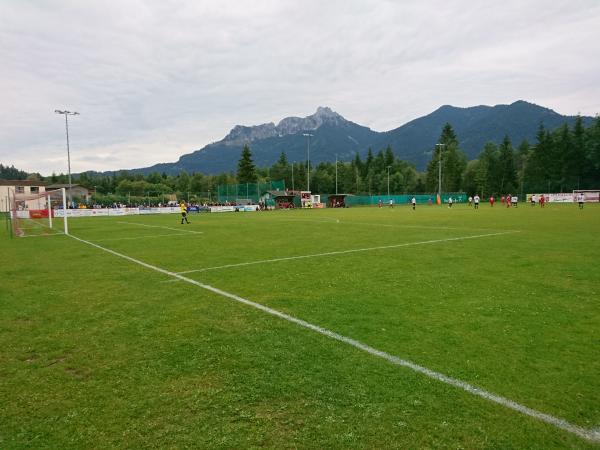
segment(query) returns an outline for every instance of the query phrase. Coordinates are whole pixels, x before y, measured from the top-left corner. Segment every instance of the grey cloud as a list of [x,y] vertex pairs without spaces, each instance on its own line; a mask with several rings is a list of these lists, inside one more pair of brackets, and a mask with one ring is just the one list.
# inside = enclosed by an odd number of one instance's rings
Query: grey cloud
[[0,4],[0,53],[4,108],[0,112],[0,161],[44,173],[65,171],[64,122],[52,113],[56,107],[81,111],[71,126],[74,171],[130,168],[171,160],[223,137],[234,125],[276,122],[288,115],[307,116],[319,105],[329,105],[347,118],[378,130],[390,129],[445,104],[467,105],[504,103],[523,98],[568,114],[600,112],[600,92],[596,81],[600,74],[599,52],[600,6],[596,1],[469,2],[465,0],[409,2],[383,1],[262,1],[178,2],[172,1],[76,2],[72,1],[32,2],[9,0]]

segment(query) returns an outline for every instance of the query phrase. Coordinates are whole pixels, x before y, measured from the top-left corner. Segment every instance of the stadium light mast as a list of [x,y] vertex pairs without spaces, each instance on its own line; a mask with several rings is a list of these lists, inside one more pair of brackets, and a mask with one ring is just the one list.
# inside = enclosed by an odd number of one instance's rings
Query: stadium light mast
[[439,153],[438,177],[438,193],[440,200],[440,205],[441,203],[441,186],[442,166],[442,151],[446,144],[439,143],[435,146],[440,148]]
[[68,115],[79,115],[79,112],[73,112],[66,110],[55,110],[55,114],[61,114],[65,116],[66,136],[67,147],[68,163],[68,171],[69,193],[69,203],[72,203],[72,180],[71,176],[70,155],[69,135],[68,126]]
[[388,198],[390,195],[390,170],[391,166],[387,166],[387,192]]
[[307,191],[310,191],[310,143],[311,137],[315,136],[314,135],[309,133],[303,133],[303,136],[307,137]]
[[337,153],[336,155],[335,172],[335,190],[336,196],[338,193],[338,162]]

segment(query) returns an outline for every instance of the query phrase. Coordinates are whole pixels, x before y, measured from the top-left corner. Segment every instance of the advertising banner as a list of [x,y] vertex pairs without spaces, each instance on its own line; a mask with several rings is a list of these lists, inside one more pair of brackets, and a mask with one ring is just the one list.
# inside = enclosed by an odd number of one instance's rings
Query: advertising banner
[[210,212],[233,212],[235,211],[235,207],[233,206],[211,206],[210,208]]
[[571,203],[575,201],[575,197],[574,194],[570,193],[555,193],[553,194],[545,194],[547,201],[555,203]]

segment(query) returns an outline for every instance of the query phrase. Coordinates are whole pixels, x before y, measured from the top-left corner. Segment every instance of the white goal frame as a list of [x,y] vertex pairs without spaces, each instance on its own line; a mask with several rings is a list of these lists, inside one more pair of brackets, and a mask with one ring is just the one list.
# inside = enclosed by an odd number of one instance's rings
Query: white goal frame
[[[9,190],[7,202],[10,205],[9,216],[11,223],[11,234],[21,237],[25,234],[22,227],[22,220],[31,219],[29,216],[29,208],[32,206],[38,206],[35,211],[45,211],[48,217],[48,229],[54,229],[53,217],[52,198],[53,195],[59,194],[59,201],[62,200],[62,207],[65,213],[63,215],[63,224],[64,234],[69,235],[67,212],[66,191],[65,187],[58,190],[48,191],[31,194],[17,193],[13,190]],[[41,198],[45,200],[40,204]],[[43,209],[38,207],[44,205]],[[37,205],[33,204],[37,201]]]

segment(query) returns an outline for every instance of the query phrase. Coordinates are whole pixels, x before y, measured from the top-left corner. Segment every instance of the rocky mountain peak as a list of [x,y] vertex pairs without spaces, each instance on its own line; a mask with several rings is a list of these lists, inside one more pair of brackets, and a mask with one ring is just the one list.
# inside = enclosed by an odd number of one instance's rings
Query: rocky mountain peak
[[277,126],[280,133],[280,135],[293,134],[300,132],[300,131],[315,130],[322,126],[325,123],[330,123],[336,125],[346,120],[340,115],[328,107],[318,107],[315,113],[304,118],[290,117],[281,120]]
[[256,140],[276,136],[277,134],[275,124],[271,122],[255,126],[247,127],[249,126],[236,125],[222,141],[228,144],[235,145],[242,144]]
[[316,112],[311,116],[309,117],[316,117],[324,119],[343,119],[343,117],[328,107],[323,107],[319,106]]
[[278,136],[284,136],[310,130],[316,130],[325,123],[334,125],[338,125],[346,121],[343,117],[328,107],[323,107],[319,106],[314,114],[303,118],[297,117],[288,117],[281,120],[276,126],[272,123],[268,123],[251,127],[236,125],[222,141],[230,145],[237,145],[246,143],[261,139]]

